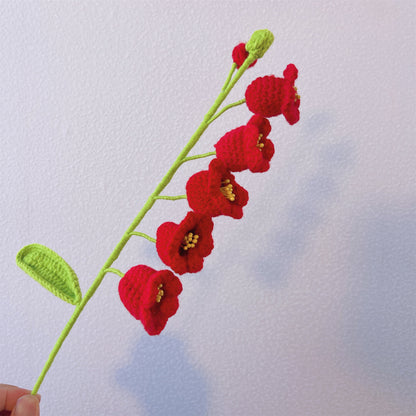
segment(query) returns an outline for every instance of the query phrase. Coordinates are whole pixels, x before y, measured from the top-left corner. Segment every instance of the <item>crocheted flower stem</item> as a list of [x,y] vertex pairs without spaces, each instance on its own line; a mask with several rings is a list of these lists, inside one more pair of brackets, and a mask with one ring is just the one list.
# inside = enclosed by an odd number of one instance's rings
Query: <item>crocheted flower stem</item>
[[209,152],[202,154],[195,155],[193,156],[189,156],[184,158],[181,163],[184,163],[189,161],[207,157],[214,156],[216,155],[216,151],[211,151],[213,152]]
[[110,268],[106,270],[106,273],[111,273],[115,274],[120,277],[124,277],[124,273],[117,269],[113,268]]
[[242,99],[238,101],[230,104],[222,108],[220,112],[219,112],[214,116],[213,116],[209,122],[210,123],[211,123],[216,119],[222,115],[223,113],[229,109],[234,107],[245,103],[247,101],[244,99]]
[[186,199],[187,197],[186,195],[170,196],[164,196],[158,195],[160,196],[156,196],[155,199],[168,200],[175,200]]
[[235,71],[237,67],[237,64],[234,62],[232,65],[231,69],[225,82],[223,86],[222,91],[224,91],[226,89],[230,82]]
[[81,313],[102,282],[103,278],[116,260],[131,237],[137,233],[135,230],[149,210],[151,209],[161,193],[170,182],[174,175],[206,129],[208,128],[210,121],[231,90],[255,58],[250,54],[243,64],[238,70],[235,76],[220,93],[214,103],[206,114],[203,120],[197,129],[153,192],[148,198],[144,205],[133,221],[127,229],[109,257],[99,272],[97,276],[81,301],[76,307],[73,313],[55,344],[31,393],[36,394],[62,345]]
[[156,239],[146,234],[141,232],[134,231],[130,233],[133,237],[133,235],[142,237],[146,239],[151,242],[155,243],[156,241]]

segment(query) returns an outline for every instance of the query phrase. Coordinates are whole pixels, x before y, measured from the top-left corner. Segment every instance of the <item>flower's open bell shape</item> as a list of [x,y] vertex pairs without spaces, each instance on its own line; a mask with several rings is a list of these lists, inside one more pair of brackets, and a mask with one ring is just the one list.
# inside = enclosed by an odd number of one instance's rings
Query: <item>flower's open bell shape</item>
[[171,271],[167,270],[157,271],[145,265],[140,265],[130,268],[119,282],[119,293],[121,301],[129,312],[137,319],[141,321],[145,329],[149,335],[158,335],[164,328],[169,318],[175,314],[179,306],[178,296],[182,291],[182,285],[180,281]]
[[245,94],[246,103],[250,111],[267,118],[283,114],[290,125],[292,125],[299,121],[299,115],[300,97],[294,84],[298,74],[298,70],[294,64],[289,64],[283,73],[284,77],[280,78],[273,75],[261,77],[253,81],[248,87]]

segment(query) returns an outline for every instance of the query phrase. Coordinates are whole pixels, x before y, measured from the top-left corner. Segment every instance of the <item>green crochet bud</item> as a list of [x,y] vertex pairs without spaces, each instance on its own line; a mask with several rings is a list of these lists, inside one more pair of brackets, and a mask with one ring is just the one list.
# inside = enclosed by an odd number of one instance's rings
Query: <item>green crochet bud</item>
[[268,29],[259,30],[254,32],[251,37],[249,41],[247,42],[246,47],[247,52],[251,55],[257,59],[261,58],[270,47],[274,40],[274,35]]

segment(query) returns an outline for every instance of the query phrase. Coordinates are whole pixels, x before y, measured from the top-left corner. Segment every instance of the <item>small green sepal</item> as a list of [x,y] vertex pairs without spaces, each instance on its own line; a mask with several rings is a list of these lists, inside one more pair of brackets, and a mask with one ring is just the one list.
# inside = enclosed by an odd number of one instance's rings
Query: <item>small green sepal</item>
[[274,37],[273,33],[266,29],[258,30],[253,33],[249,41],[247,42],[245,47],[247,52],[251,55],[256,59],[261,58],[269,48],[274,41]]
[[81,291],[79,285],[78,279],[75,273],[65,260],[52,250],[45,246],[38,244],[32,244],[22,248],[17,255],[16,260],[18,266],[29,275],[57,297],[71,304],[76,305],[81,301],[82,297]]

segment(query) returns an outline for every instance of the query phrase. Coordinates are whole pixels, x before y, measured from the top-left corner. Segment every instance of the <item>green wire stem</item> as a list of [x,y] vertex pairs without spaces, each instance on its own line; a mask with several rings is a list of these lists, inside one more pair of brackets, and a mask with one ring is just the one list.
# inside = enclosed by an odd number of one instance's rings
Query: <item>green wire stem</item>
[[233,62],[231,69],[224,84],[222,88],[222,92],[223,91],[226,89],[230,82],[235,71],[237,67],[237,66],[235,62]]
[[160,196],[156,196],[155,199],[168,200],[176,200],[187,199],[187,197],[186,195],[170,196],[164,196],[158,195]]
[[120,270],[113,268],[108,268],[106,271],[106,273],[112,273],[118,275],[120,277],[124,277],[124,272],[123,274]]
[[202,154],[195,155],[193,156],[189,156],[184,158],[181,163],[184,163],[189,161],[207,157],[214,156],[216,155],[216,151],[211,151],[213,152],[209,152]]
[[244,99],[242,99],[238,101],[230,104],[222,108],[223,109],[210,119],[209,124],[219,117],[226,111],[229,109],[242,104],[246,102],[246,100]]
[[210,121],[231,90],[235,85],[249,66],[255,59],[251,53],[238,70],[233,79],[229,74],[230,81],[227,77],[227,82],[213,104],[204,117],[204,119],[189,140],[165,175],[148,198],[144,205],[125,232],[122,237],[105,263],[85,295],[75,309],[56,342],[35,384],[31,394],[36,395],[46,375],[62,345],[84,308],[99,287],[106,273],[119,256],[125,246],[146,214],[153,206],[157,198],[169,183],[191,150],[209,125]]
[[136,235],[134,236],[139,236],[144,238],[151,242],[155,243],[156,241],[156,239],[146,234],[141,232],[134,231],[130,233],[131,236]]

